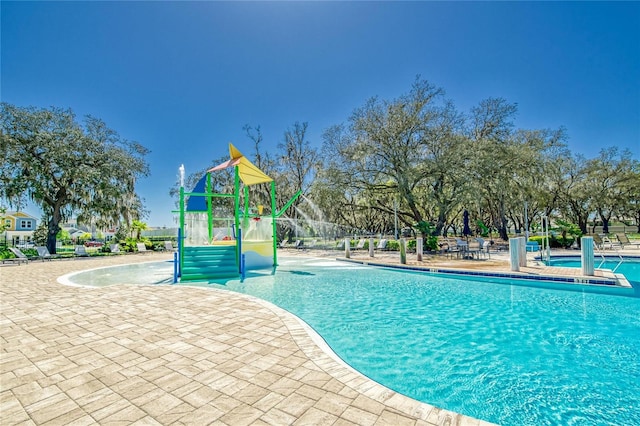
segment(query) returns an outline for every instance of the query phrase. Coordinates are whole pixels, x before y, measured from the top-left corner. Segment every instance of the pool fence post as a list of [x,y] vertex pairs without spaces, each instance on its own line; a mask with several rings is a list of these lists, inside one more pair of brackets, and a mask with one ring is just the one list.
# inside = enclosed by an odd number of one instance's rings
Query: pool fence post
[[511,271],[520,271],[520,245],[519,238],[509,238],[509,247],[510,259]]
[[423,239],[422,237],[418,237],[416,240],[416,247],[417,257],[417,261],[422,261],[423,257]]
[[525,237],[518,237],[519,241],[519,249],[520,253],[519,258],[519,266],[526,267],[527,265],[527,252],[526,243],[527,241]]
[[593,237],[582,236],[581,239],[581,256],[582,274],[586,276],[594,276],[594,262],[595,264],[594,254]]
[[345,237],[344,241],[345,253],[345,258],[349,259],[350,257],[350,237]]
[[370,239],[369,237],[369,255],[370,257],[374,257],[374,240],[372,236]]
[[400,245],[400,262],[401,264],[405,264],[407,263],[406,256],[406,242],[405,238],[401,238],[399,241]]

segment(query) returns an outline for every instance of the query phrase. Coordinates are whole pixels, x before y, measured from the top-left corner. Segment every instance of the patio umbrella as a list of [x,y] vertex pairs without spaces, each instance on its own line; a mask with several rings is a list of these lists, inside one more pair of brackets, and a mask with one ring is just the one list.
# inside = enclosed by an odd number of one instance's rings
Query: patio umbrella
[[469,226],[469,214],[467,210],[465,209],[463,213],[463,236],[467,236],[472,234],[471,230]]

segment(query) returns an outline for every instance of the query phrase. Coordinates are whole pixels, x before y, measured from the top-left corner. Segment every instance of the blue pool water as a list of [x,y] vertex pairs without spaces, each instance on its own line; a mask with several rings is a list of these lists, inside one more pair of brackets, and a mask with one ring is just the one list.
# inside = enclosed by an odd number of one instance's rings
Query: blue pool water
[[[222,284],[201,284],[247,293],[272,302],[297,315],[313,327],[342,359],[364,374],[394,390],[427,403],[489,421],[507,425],[533,425],[556,424],[569,425],[640,424],[640,298],[555,290],[477,281],[359,266],[324,260],[297,259],[282,259],[276,274],[252,274],[243,282],[232,280]],[[83,281],[82,273],[71,280]]]
[[[618,273],[624,274],[627,280],[635,282],[640,284],[640,258],[624,258],[624,262],[620,263],[620,259],[616,257],[606,257],[603,263],[602,258],[596,257],[594,263],[595,267],[605,269],[614,270]],[[549,266],[580,268],[582,266],[580,258],[575,256],[573,257],[552,257],[550,262],[547,262]]]

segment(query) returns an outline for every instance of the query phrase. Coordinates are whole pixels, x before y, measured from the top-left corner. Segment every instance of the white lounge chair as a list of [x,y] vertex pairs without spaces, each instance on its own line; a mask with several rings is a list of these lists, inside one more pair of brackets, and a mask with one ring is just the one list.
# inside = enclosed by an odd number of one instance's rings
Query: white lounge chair
[[119,244],[115,243],[117,244],[111,244],[110,247],[110,252],[113,253],[121,253]]
[[16,263],[19,265],[22,263],[27,263],[29,262],[29,258],[20,250],[19,249],[10,247],[11,248],[7,248],[17,257],[13,258],[3,259],[2,260],[3,265],[6,262],[12,263]]
[[366,241],[365,239],[360,239],[358,243],[354,248],[356,250],[363,249],[365,245]]
[[166,241],[165,240],[164,245],[165,250],[173,252],[174,251],[176,251],[176,248],[174,248],[171,241]]
[[39,258],[44,260],[42,261],[55,259],[60,257],[58,254],[52,255],[49,251],[47,247],[43,246],[38,246],[37,245],[36,250],[38,253]]
[[376,247],[374,248],[377,250],[386,250],[387,244],[387,239],[381,239],[378,243]]
[[146,247],[144,243],[137,243],[137,249],[139,253],[149,253],[150,251],[146,249]]
[[86,250],[85,246],[83,245],[76,245],[74,249],[74,252],[75,256],[80,257],[87,257],[90,255],[89,254]]

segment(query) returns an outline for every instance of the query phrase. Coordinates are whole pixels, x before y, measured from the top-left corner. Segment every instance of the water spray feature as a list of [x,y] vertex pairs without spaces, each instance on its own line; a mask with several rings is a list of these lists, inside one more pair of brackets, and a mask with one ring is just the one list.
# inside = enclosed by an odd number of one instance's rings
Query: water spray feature
[[[258,269],[277,266],[277,226],[276,221],[293,203],[302,192],[298,192],[278,211],[276,207],[276,189],[274,180],[262,172],[231,144],[228,145],[231,159],[207,171],[191,192],[184,192],[184,166],[180,166],[180,224],[179,255],[177,261],[180,265],[179,272],[182,281],[188,280],[197,281],[244,276],[245,269]],[[234,190],[232,194],[217,193],[213,191],[211,173],[225,169],[233,166],[234,174]],[[249,186],[270,183],[271,204],[269,214],[263,215],[264,205],[250,207]]]

